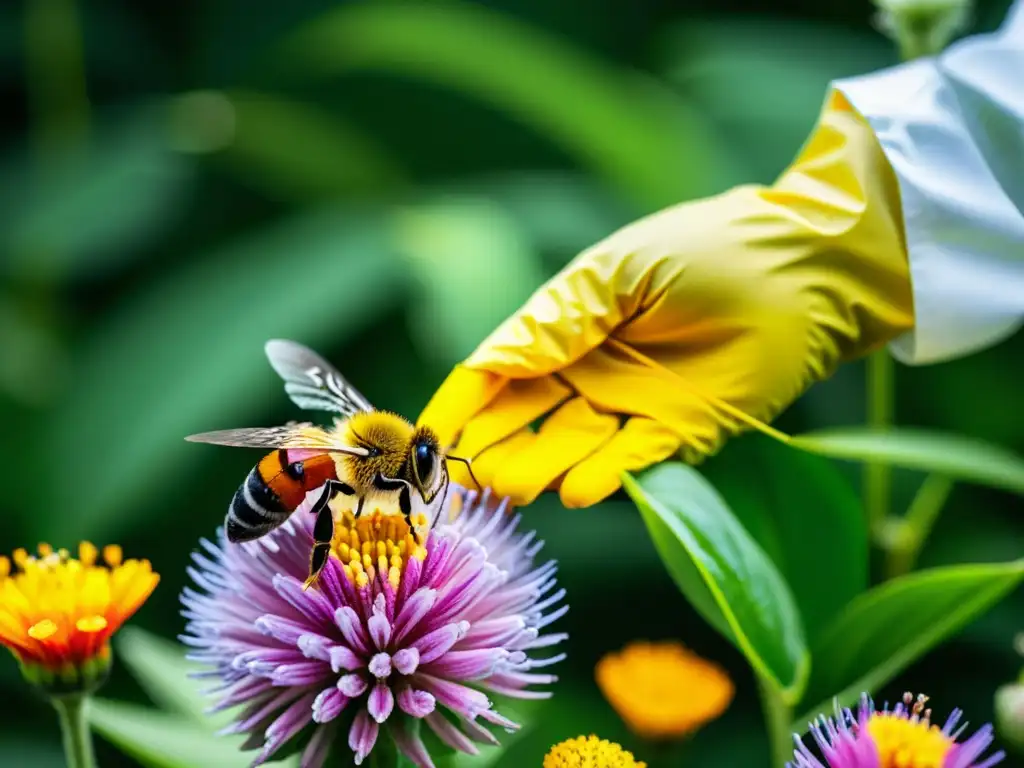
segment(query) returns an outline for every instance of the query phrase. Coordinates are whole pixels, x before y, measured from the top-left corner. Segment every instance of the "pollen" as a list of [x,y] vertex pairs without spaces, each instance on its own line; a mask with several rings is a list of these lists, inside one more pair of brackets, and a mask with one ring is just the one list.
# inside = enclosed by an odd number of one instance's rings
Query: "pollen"
[[109,658],[109,637],[142,605],[160,581],[147,560],[124,559],[120,546],[104,547],[102,562],[94,545],[84,541],[78,548],[79,559],[74,558],[68,550],[39,544],[36,556],[23,549],[16,550],[10,559],[0,556],[0,644],[10,649],[25,667],[67,677],[67,670],[81,668],[92,660],[104,661]]
[[904,697],[911,714],[882,711],[873,713],[868,720],[866,728],[874,743],[878,754],[880,768],[943,768],[946,757],[954,746],[954,739],[937,726],[930,722],[930,711],[924,708],[927,699],[920,695],[916,701],[908,694]]
[[397,591],[405,565],[411,556],[423,562],[428,552],[417,538],[416,531],[424,529],[428,522],[424,514],[414,516],[412,529],[401,516],[375,510],[372,514],[364,514],[357,520],[346,510],[335,523],[332,553],[343,565],[343,571],[348,580],[360,588],[366,587],[379,576]]
[[636,760],[632,754],[616,744],[590,734],[589,738],[581,736],[554,745],[544,758],[542,768],[646,768],[646,763]]
[[597,682],[605,697],[630,729],[636,734],[648,739],[669,739],[682,737],[695,731],[708,722],[720,716],[730,704],[734,695],[734,684],[720,667],[698,656],[676,642],[635,642],[626,646],[621,652],[608,654],[599,661],[595,670]]

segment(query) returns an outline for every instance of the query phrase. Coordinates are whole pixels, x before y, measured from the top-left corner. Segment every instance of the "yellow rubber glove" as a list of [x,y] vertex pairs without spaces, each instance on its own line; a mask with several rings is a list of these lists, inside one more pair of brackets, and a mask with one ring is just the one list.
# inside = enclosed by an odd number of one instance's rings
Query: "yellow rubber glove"
[[[724,440],[745,427],[732,408],[768,422],[815,382],[829,376],[839,363],[872,351],[912,326],[912,300],[896,181],[872,132],[839,93],[833,92],[806,147],[772,187],[742,186],[714,198],[674,206],[625,227],[583,253],[533,295],[520,310],[498,327],[462,365],[456,367],[420,416],[449,444],[458,436],[455,454],[474,458],[473,470],[480,482],[524,505],[546,489],[558,489],[565,506],[580,507],[596,503],[620,488],[620,472],[642,469],[680,452],[692,463],[717,450]],[[453,465],[454,478],[465,484],[468,478]]]

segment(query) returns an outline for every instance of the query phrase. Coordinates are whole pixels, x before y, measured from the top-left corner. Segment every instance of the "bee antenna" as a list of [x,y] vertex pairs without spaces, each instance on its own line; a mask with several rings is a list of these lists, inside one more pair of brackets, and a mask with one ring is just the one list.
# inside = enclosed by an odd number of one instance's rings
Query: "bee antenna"
[[472,460],[468,458],[460,457],[448,454],[447,459],[462,463],[465,465],[473,481],[481,492],[483,491],[483,487],[478,480],[475,475],[472,468]]

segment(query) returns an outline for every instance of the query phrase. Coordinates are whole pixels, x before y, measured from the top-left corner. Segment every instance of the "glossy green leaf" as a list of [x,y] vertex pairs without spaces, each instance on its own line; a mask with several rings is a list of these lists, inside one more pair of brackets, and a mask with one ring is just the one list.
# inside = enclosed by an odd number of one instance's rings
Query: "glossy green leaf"
[[1010,563],[948,566],[921,571],[889,581],[863,594],[848,605],[826,629],[812,648],[814,666],[804,702],[813,706],[807,708],[805,715],[794,722],[794,727],[803,731],[808,719],[816,713],[830,708],[834,695],[843,704],[850,704],[863,692],[873,693],[921,656],[977,618],[1024,580],[1024,563],[1023,559]]
[[863,514],[857,494],[833,462],[786,446],[759,434],[749,434],[729,442],[721,452],[702,465],[701,472],[719,492],[748,532],[769,554],[792,591],[810,641],[843,606],[868,587],[868,538]]
[[[399,301],[407,285],[383,230],[374,214],[332,208],[313,211],[193,261],[115,308],[82,345],[72,390],[68,392],[45,438],[77,457],[64,468],[65,481],[40,490],[41,502],[75,514],[38,516],[36,535],[42,540],[106,539],[134,522],[125,511],[135,509],[135,518],[154,525],[154,511],[146,496],[157,476],[167,478],[185,461],[200,461],[208,448],[184,442],[186,434],[237,425],[254,405],[272,396],[285,403],[279,382],[264,358],[263,345],[269,337],[295,338],[314,347],[327,338],[336,340],[362,328]],[[355,373],[352,382],[372,396],[367,375]],[[96,448],[117,447],[115,461],[109,451]]]
[[[653,535],[656,547],[680,588],[704,616],[708,617],[708,592],[729,630],[727,635],[747,658],[757,673],[778,687],[785,702],[791,704],[799,699],[807,676],[809,660],[800,616],[790,589],[768,556],[738,521],[716,490],[694,468],[672,461],[653,468],[636,480],[624,474],[624,487],[639,508]],[[692,578],[680,579],[688,561],[696,568],[707,590],[692,594]]]
[[465,3],[349,3],[325,14],[298,31],[281,52],[282,65],[298,76],[353,72],[363,70],[396,74],[461,91],[526,124],[647,205],[667,204],[718,190],[730,161],[697,112],[662,86],[638,73],[607,66],[565,43],[480,5]]
[[305,103],[289,100],[273,94],[244,91],[231,91],[225,94],[233,114],[234,125],[232,139],[222,154],[237,174],[257,184],[273,197],[298,200],[336,197],[347,194],[363,195],[396,189],[405,185],[405,175],[383,147],[341,118]]
[[223,727],[231,718],[230,712],[209,713],[205,712],[215,703],[215,698],[204,696],[201,692],[204,683],[189,676],[202,668],[186,660],[182,646],[133,626],[127,626],[119,632],[116,639],[117,658],[128,667],[143,689],[160,709],[175,714],[186,716],[215,728]]
[[998,488],[1024,495],[1024,458],[998,446],[968,437],[929,430],[897,428],[881,431],[864,428],[851,427],[818,431],[792,436],[791,445],[810,452],[841,459],[880,462],[899,467],[930,472],[960,480]]
[[25,163],[3,175],[4,183],[0,188],[0,243],[8,256],[3,263],[9,272],[28,277],[90,276],[121,261],[143,254],[156,238],[178,222],[194,179],[194,157],[174,151],[169,141],[167,113],[160,105],[147,105],[104,115],[95,127],[96,137],[80,152],[38,167]]
[[[254,753],[239,751],[245,736],[216,736],[213,730],[184,717],[164,714],[148,708],[106,699],[95,699],[90,704],[88,718],[94,730],[147,768],[195,768],[199,766],[216,766],[220,768],[246,768],[251,764]],[[298,757],[294,757],[279,765],[298,766]]]
[[544,280],[539,258],[515,222],[500,208],[483,198],[448,198],[397,213],[394,228],[398,248],[423,290],[410,307],[411,335],[446,365],[452,365],[467,357],[487,334],[525,301]]

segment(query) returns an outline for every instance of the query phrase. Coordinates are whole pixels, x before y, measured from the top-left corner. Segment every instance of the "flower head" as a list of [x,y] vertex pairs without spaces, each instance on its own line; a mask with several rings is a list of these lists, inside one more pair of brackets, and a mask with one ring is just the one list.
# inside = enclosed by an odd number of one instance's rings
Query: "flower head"
[[635,642],[628,645],[620,652],[607,654],[596,665],[596,679],[604,695],[632,731],[643,737],[654,739],[680,737],[692,732],[721,715],[731,702],[735,691],[732,682],[720,667],[694,654],[677,642]]
[[96,546],[83,541],[76,559],[66,550],[55,551],[46,544],[38,546],[38,556],[31,556],[24,548],[14,552],[12,560],[0,556],[0,642],[15,654],[28,680],[53,689],[84,690],[101,682],[109,668],[110,655],[109,638],[149,597],[160,579],[147,560],[122,560],[121,548],[113,545],[104,548],[101,561]]
[[824,762],[816,758],[797,736],[794,762],[788,763],[787,768],[904,768],[987,768],[1000,762],[1005,756],[1002,751],[983,759],[983,754],[993,742],[992,725],[985,725],[964,742],[956,742],[967,726],[957,727],[962,714],[960,710],[953,710],[942,729],[930,722],[931,710],[924,708],[928,698],[907,693],[895,708],[876,711],[869,697],[863,695],[857,716],[848,709],[837,709],[835,719],[823,717],[811,727],[811,732],[824,758]]
[[582,768],[586,766],[595,766],[595,768],[646,768],[646,763],[635,760],[634,756],[617,744],[599,739],[594,734],[587,737],[582,736],[567,740],[553,746],[544,759],[542,768]]
[[555,676],[532,671],[559,661],[564,655],[535,659],[528,654],[563,641],[564,634],[543,634],[544,629],[568,609],[558,607],[565,590],[556,590],[554,561],[535,567],[533,560],[543,544],[517,532],[519,517],[506,515],[506,504],[453,487],[452,497],[463,509],[453,520],[450,514],[418,543],[401,517],[364,514],[358,521],[344,513],[336,523],[333,552],[314,589],[303,591],[312,543],[313,517],[301,506],[288,523],[251,546],[204,543],[189,573],[203,592],[186,588],[182,598],[189,624],[182,640],[194,648],[192,658],[213,667],[205,675],[221,679],[218,709],[245,705],[229,732],[250,734],[244,748],[261,748],[254,764],[262,763],[311,722],[316,724],[303,756],[302,766],[322,766],[335,732],[344,728],[357,766],[371,752],[384,726],[401,751],[417,766],[434,765],[415,726],[422,722],[448,746],[474,755],[476,743],[498,743],[487,724],[512,730],[519,726],[499,714],[487,693],[539,699],[550,694],[526,689],[555,681]]

